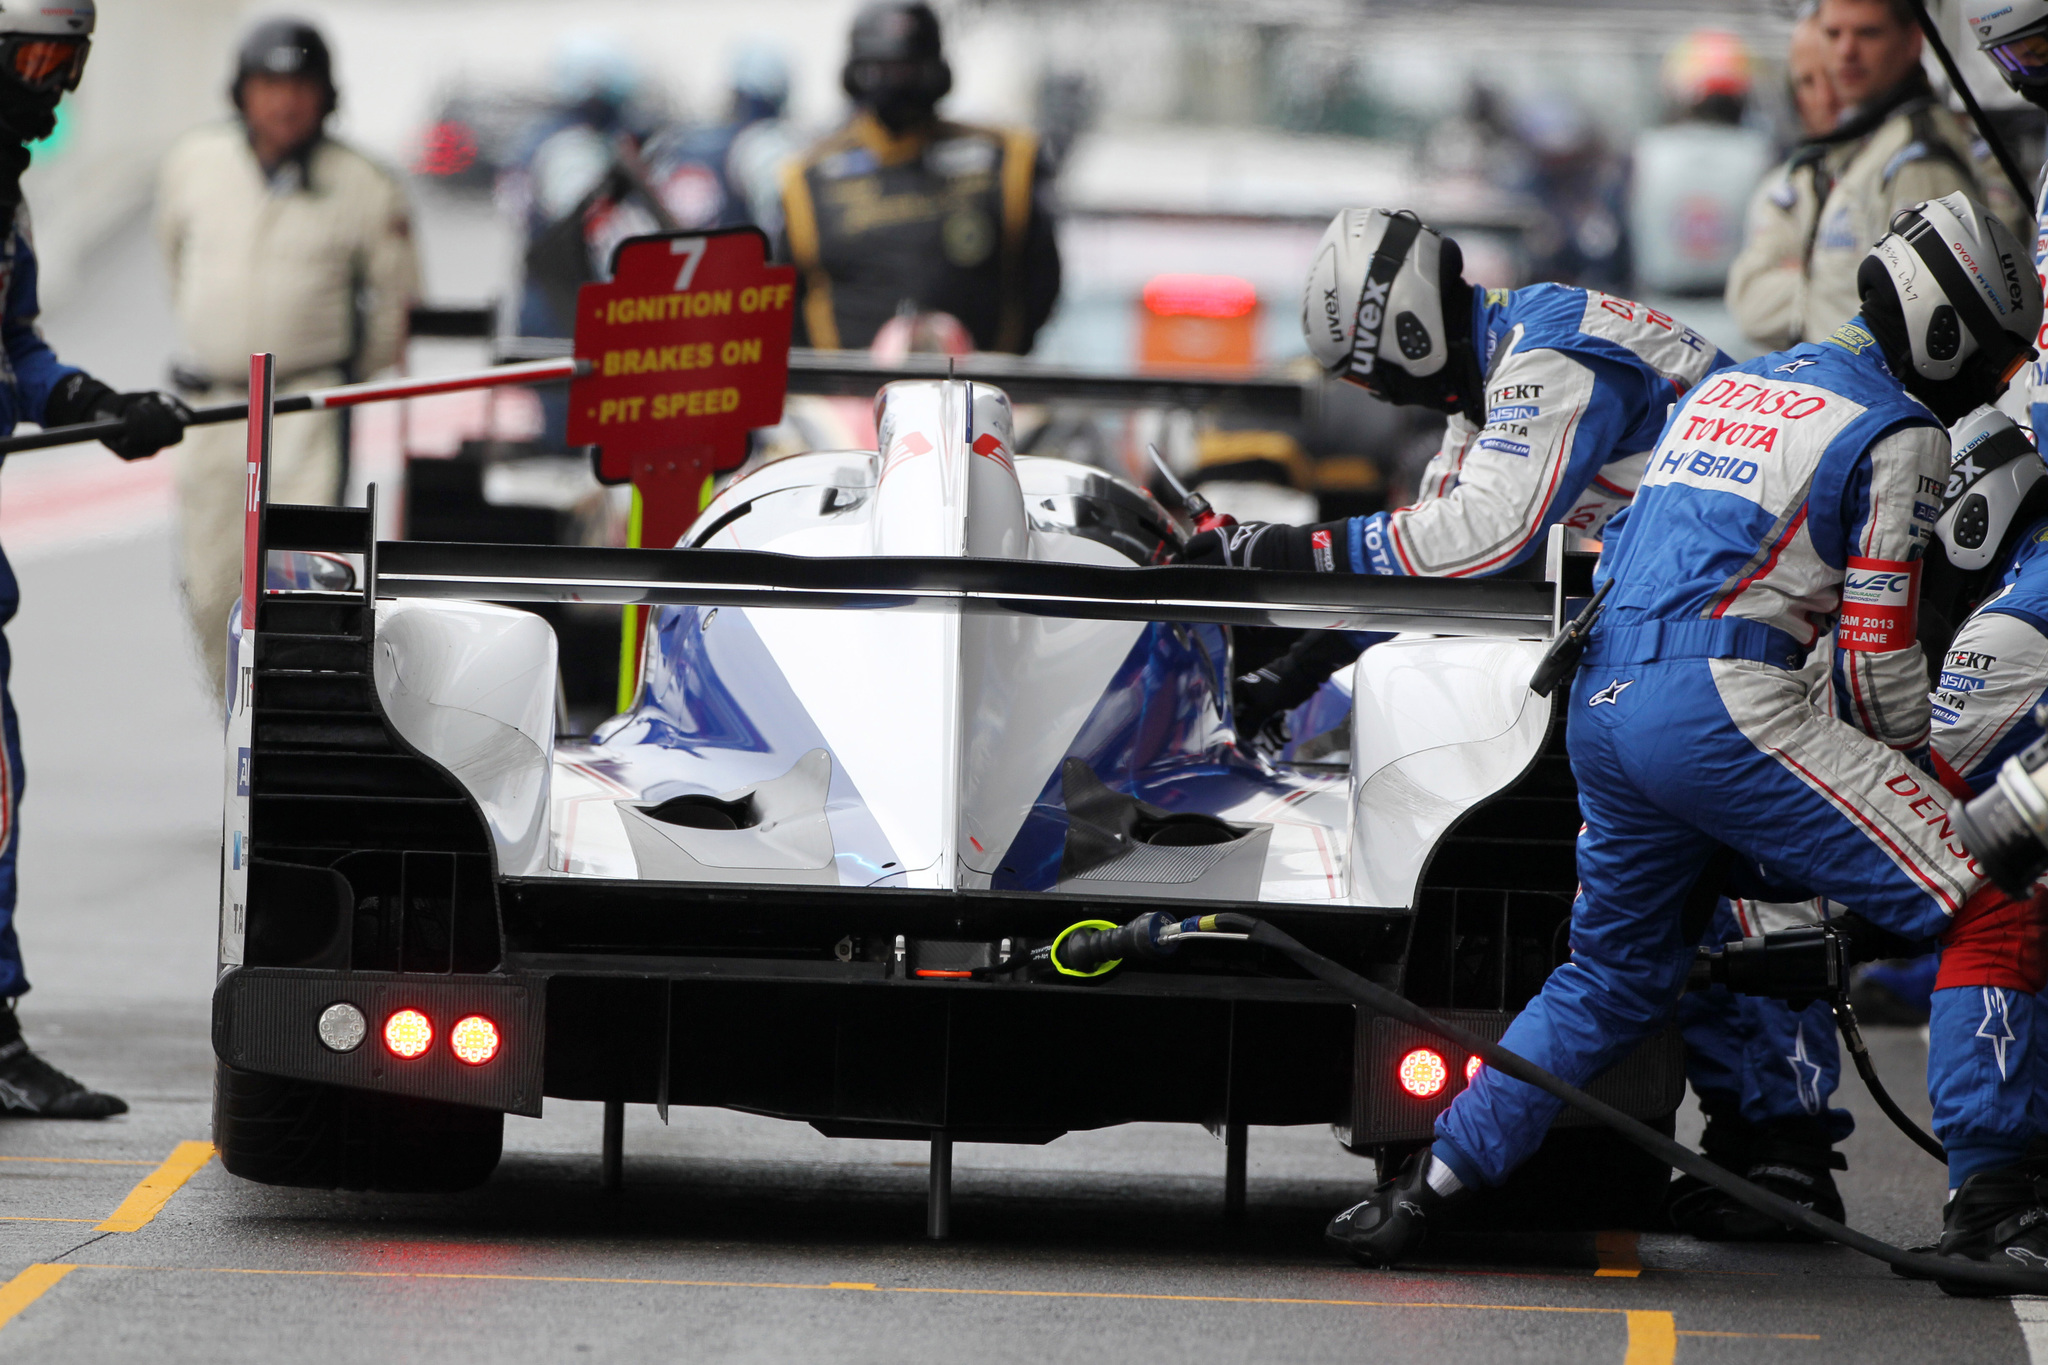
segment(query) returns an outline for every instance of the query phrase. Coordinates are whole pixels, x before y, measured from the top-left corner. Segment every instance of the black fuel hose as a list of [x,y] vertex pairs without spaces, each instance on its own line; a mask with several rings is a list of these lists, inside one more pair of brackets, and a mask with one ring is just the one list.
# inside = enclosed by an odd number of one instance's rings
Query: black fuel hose
[[2002,1269],[1982,1263],[1910,1251],[1887,1243],[1828,1218],[1746,1180],[1524,1058],[1464,1028],[1448,1022],[1306,947],[1287,933],[1255,917],[1234,913],[1200,917],[1202,928],[1246,932],[1251,942],[1280,952],[1315,977],[1374,1012],[1406,1022],[1481,1057],[1488,1066],[1547,1093],[1616,1132],[1667,1165],[1692,1176],[1770,1218],[1885,1262],[1913,1277],[1948,1281],[2009,1294],[2048,1294],[2048,1273]]
[[1831,1005],[1837,1025],[1857,1072],[1882,1111],[1902,1133],[1936,1160],[1946,1163],[1947,1157],[1943,1144],[1912,1121],[1890,1095],[1879,1078],[1862,1037],[1853,1009],[1845,995],[1837,995]]

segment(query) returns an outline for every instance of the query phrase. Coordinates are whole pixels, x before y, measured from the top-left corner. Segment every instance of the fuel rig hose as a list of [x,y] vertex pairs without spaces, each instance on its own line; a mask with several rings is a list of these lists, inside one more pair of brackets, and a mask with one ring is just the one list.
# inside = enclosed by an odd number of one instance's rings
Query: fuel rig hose
[[1178,922],[1156,911],[1120,927],[1074,926],[1059,937],[1058,969],[1065,975],[1093,975],[1122,959],[1158,959],[1173,951],[1182,937],[1241,940],[1279,952],[1312,975],[1373,1012],[1411,1024],[1482,1058],[1486,1066],[1541,1090],[1614,1131],[1665,1164],[1695,1178],[1767,1217],[1889,1264],[1911,1278],[1931,1279],[1999,1294],[2048,1294],[2048,1273],[2008,1270],[1985,1264],[1907,1250],[1858,1231],[1752,1183],[1502,1046],[1445,1020],[1303,945],[1289,934],[1256,917],[1235,913],[1205,915]]

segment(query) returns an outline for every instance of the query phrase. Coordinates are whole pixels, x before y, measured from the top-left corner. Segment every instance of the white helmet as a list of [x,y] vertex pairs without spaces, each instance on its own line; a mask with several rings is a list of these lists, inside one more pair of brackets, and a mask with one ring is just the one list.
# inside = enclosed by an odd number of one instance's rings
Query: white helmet
[[44,36],[89,37],[95,28],[96,12],[94,0],[0,0],[0,37],[31,34]]
[[1327,374],[1361,384],[1391,401],[1457,407],[1476,400],[1465,366],[1454,364],[1454,345],[1469,328],[1451,325],[1445,314],[1446,282],[1462,283],[1462,255],[1456,243],[1405,210],[1346,209],[1333,219],[1318,245],[1305,287],[1302,321],[1308,347]]
[[1946,506],[1935,528],[1951,564],[1962,570],[1981,570],[1991,564],[2030,493],[2048,474],[2048,470],[2024,431],[2005,414],[1986,405],[1952,429],[1952,468],[1945,493]]
[[96,20],[95,0],[0,0],[0,76],[8,77],[31,92],[54,96],[76,88],[82,75]]
[[2048,87],[2048,0],[1974,0],[1964,11],[1964,22],[1984,52],[1992,58],[2009,87],[2024,93],[2029,87]]
[[1858,283],[1866,297],[1889,284],[1903,316],[1913,371],[1922,379],[1939,383],[1955,379],[1967,369],[1995,396],[2034,352],[2031,344],[2042,322],[2042,290],[2032,262],[2011,232],[1982,206],[1958,191],[1899,212],[1859,269]]

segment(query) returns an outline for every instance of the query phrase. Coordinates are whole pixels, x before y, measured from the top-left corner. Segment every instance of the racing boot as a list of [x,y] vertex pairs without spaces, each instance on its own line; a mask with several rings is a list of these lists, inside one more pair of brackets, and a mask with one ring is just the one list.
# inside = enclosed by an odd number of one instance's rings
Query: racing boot
[[[1937,1255],[1968,1260],[2007,1269],[2031,1271],[2042,1274],[2043,1293],[2048,1293],[2048,1162],[2030,1155],[2030,1159],[1968,1176],[1944,1209],[1942,1234],[1933,1249]],[[2006,1291],[1943,1279],[1938,1282],[1945,1293],[1959,1297],[2002,1297]]]
[[33,1052],[23,1038],[12,1006],[0,1001],[0,1116],[87,1119],[100,1119],[127,1112],[129,1106],[118,1097],[93,1090],[54,1067]]
[[[1831,1172],[1846,1169],[1846,1158],[1833,1148],[1818,1120],[1802,1116],[1751,1126],[1747,1149],[1741,1164],[1726,1163],[1750,1182],[1839,1223],[1844,1217],[1844,1207]],[[1711,1194],[1685,1200],[1682,1209],[1675,1199],[1672,1208],[1674,1225],[1680,1230],[1705,1241],[1758,1242],[1812,1241],[1816,1239],[1701,1183],[1701,1189]]]
[[[1708,1117],[1700,1144],[1701,1155],[1725,1169],[1739,1174],[1746,1170],[1758,1137],[1755,1127],[1741,1117],[1735,1100],[1716,1101],[1702,1098],[1701,1107]],[[1720,1190],[1692,1175],[1680,1175],[1668,1186],[1665,1213],[1672,1230],[1697,1235],[1694,1225],[1713,1226],[1707,1212],[1727,1197]]]
[[1441,1220],[1443,1214],[1472,1197],[1446,1165],[1436,1161],[1427,1147],[1412,1156],[1395,1178],[1383,1182],[1364,1201],[1336,1215],[1325,1229],[1326,1241],[1359,1264],[1371,1268],[1389,1268],[1422,1248],[1431,1219]]

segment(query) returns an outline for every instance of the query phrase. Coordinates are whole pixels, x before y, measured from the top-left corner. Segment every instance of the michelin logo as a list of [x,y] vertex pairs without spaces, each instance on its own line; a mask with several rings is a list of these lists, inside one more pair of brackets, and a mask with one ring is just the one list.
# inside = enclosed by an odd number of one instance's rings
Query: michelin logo
[[1507,439],[1503,437],[1486,437],[1477,442],[1477,448],[1514,456],[1526,458],[1530,453],[1530,447],[1527,443]]

